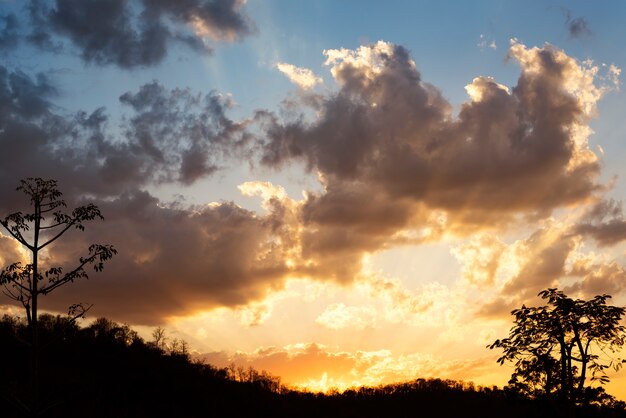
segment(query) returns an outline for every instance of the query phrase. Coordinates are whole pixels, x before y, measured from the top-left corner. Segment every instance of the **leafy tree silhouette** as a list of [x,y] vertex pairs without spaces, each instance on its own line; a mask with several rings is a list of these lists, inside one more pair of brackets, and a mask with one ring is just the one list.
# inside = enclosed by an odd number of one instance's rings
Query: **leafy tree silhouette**
[[550,288],[537,294],[548,301],[548,305],[537,307],[522,307],[511,312],[515,319],[508,338],[499,339],[487,347],[491,349],[499,348],[503,350],[503,354],[497,361],[501,364],[513,361],[515,369],[509,382],[510,388],[531,396],[558,396],[567,403],[580,403],[601,402],[610,398],[601,388],[585,387],[589,371],[591,375],[590,381],[605,384],[610,380],[605,371],[611,367],[618,370],[625,361],[615,357],[616,351],[625,344],[626,330],[620,321],[625,312],[625,308],[606,305],[606,302],[611,296],[605,294],[596,296],[590,300],[571,299],[555,288]]
[[[98,207],[92,204],[77,207],[70,212],[64,210],[67,206],[57,186],[57,181],[38,178],[28,178],[21,181],[16,190],[25,193],[30,201],[31,211],[27,213],[17,212],[10,214],[0,221],[5,230],[31,254],[31,263],[16,262],[3,269],[0,273],[0,284],[4,285],[5,294],[22,305],[25,310],[30,335],[27,343],[30,347],[30,377],[31,381],[30,398],[30,406],[21,403],[31,416],[39,416],[43,410],[40,405],[39,362],[39,353],[40,347],[38,317],[38,300],[40,295],[45,296],[60,287],[79,279],[88,277],[85,267],[92,266],[97,273],[102,270],[105,262],[113,257],[117,252],[112,245],[93,244],[89,246],[87,254],[79,259],[78,266],[64,273],[62,266],[42,268],[39,261],[40,252],[51,245],[72,228],[84,230],[84,222],[103,218]],[[77,303],[69,308],[69,315],[74,320],[83,315],[90,308]]]

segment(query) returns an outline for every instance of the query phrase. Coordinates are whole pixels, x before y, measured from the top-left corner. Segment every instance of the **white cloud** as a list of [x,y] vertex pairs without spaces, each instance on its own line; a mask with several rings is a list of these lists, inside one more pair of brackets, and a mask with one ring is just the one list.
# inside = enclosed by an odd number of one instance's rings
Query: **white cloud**
[[497,49],[497,45],[495,39],[492,39],[490,43],[484,34],[480,34],[479,38],[479,42],[477,43],[477,47],[482,51],[483,51],[487,48],[489,48],[495,50]]
[[323,83],[322,78],[318,77],[309,69],[295,66],[291,64],[278,62],[275,67],[281,72],[287,76],[291,82],[292,82],[302,89],[307,90],[312,89],[315,85]]

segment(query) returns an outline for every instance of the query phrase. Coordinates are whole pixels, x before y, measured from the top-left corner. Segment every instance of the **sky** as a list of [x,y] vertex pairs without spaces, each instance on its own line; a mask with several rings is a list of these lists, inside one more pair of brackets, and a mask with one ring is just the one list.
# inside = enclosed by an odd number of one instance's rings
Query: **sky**
[[[288,384],[318,390],[404,381],[420,377],[452,378],[487,385],[505,385],[512,368],[496,364],[498,353],[485,347],[509,332],[512,308],[543,303],[536,293],[556,286],[572,297],[587,298],[608,292],[616,305],[626,305],[626,223],[622,208],[626,193],[624,95],[621,69],[626,67],[625,2],[375,1],[195,0],[0,0],[0,213],[10,213],[29,203],[14,189],[24,177],[56,178],[69,206],[93,202],[101,208],[105,221],[89,223],[84,232],[72,231],[43,254],[43,262],[71,266],[92,242],[112,243],[119,252],[99,273],[59,289],[41,300],[48,312],[63,312],[75,302],[92,303],[91,318],[102,316],[137,327],[147,339],[156,325],[164,327],[169,338],[185,339],[198,356],[221,367],[232,363],[267,370]],[[28,256],[6,235],[0,235],[0,266]],[[612,374],[608,391],[626,400],[626,372]],[[3,312],[20,313],[7,299]]]

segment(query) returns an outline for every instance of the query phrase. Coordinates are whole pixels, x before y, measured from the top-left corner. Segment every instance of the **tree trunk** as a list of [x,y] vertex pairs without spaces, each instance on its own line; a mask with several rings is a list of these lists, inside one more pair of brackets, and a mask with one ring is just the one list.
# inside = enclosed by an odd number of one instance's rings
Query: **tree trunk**
[[560,389],[561,395],[564,400],[568,398],[567,389],[567,382],[568,378],[567,374],[567,359],[565,342],[560,340],[559,339],[561,356],[560,360],[561,372],[561,385]]
[[35,220],[34,237],[32,255],[33,272],[31,302],[31,336],[32,340],[31,351],[31,395],[32,401],[31,408],[31,414],[34,418],[39,416],[39,348],[38,311],[38,245],[41,222],[40,218],[41,214],[41,202],[35,200]]

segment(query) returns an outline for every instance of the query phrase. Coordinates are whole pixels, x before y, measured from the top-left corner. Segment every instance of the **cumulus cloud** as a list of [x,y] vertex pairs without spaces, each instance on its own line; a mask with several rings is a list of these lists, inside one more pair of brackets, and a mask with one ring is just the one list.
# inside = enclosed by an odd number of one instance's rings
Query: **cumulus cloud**
[[233,41],[252,33],[254,26],[241,10],[244,2],[240,0],[188,0],[172,2],[159,0],[53,0],[30,0],[29,7],[33,29],[28,39],[43,48],[59,43],[57,39],[69,40],[78,50],[82,59],[86,62],[101,65],[113,64],[126,69],[159,64],[166,55],[170,43],[175,42],[183,43],[195,50],[207,53],[212,51],[211,41]]
[[[516,42],[511,45],[510,55],[522,65],[522,76],[511,92],[491,79],[479,77],[467,88],[472,94],[472,101],[464,103],[457,119],[451,117],[451,106],[434,86],[423,82],[406,50],[399,46],[380,42],[354,51],[342,50],[325,51],[333,75],[341,87],[340,91],[327,97],[318,119],[311,124],[297,122],[282,125],[276,120],[269,119],[263,164],[278,165],[292,159],[303,159],[310,168],[322,172],[332,188],[338,183],[368,181],[376,190],[387,189],[388,195],[423,202],[434,208],[455,209],[461,206],[479,210],[488,207],[503,213],[540,207],[551,208],[584,198],[597,188],[594,181],[598,171],[597,160],[586,144],[585,127],[602,92],[593,82],[594,71],[584,67],[554,47],[528,48]],[[513,192],[512,186],[523,189],[524,193]]]
[[[403,243],[416,243],[439,239],[446,235],[465,235],[488,228],[506,227],[522,218],[544,219],[555,208],[588,202],[605,189],[598,181],[601,163],[586,141],[592,132],[589,125],[598,101],[608,90],[598,77],[599,68],[589,61],[579,62],[552,46],[529,48],[513,40],[508,56],[520,64],[521,73],[516,85],[510,88],[488,77],[476,77],[466,88],[471,100],[463,104],[457,116],[453,116],[451,105],[436,87],[423,80],[407,49],[382,41],[355,49],[324,50],[327,65],[339,88],[337,92],[315,96],[315,119],[304,117],[286,121],[267,111],[257,112],[256,119],[264,132],[261,163],[278,169],[297,160],[317,174],[324,188],[322,192],[308,193],[301,209],[303,252],[315,257],[329,257],[327,265],[336,265],[335,271],[325,271],[339,278],[352,276],[362,265],[360,255]],[[331,261],[338,254],[337,263]]]
[[305,68],[297,67],[291,64],[278,62],[275,67],[282,73],[286,75],[289,79],[292,82],[302,89],[306,90],[311,89],[316,85],[321,83],[324,81],[319,77],[318,77],[309,69]]

